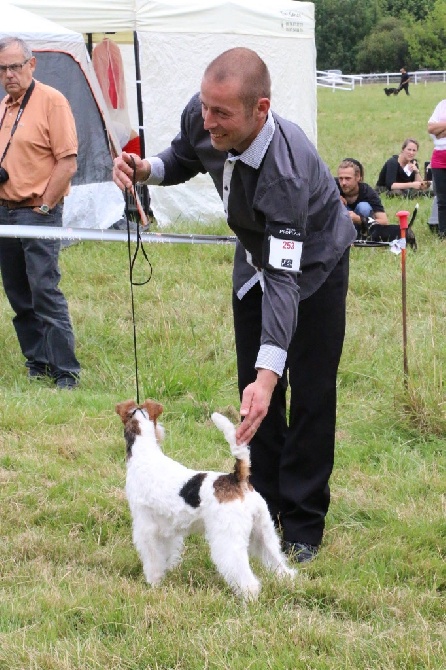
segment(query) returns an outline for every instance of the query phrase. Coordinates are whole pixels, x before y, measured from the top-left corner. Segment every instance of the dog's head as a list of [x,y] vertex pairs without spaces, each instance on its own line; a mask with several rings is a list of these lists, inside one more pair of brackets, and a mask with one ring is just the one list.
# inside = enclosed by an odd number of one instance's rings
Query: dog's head
[[147,398],[140,406],[135,401],[131,400],[124,401],[116,405],[115,410],[120,417],[124,425],[124,434],[127,446],[127,459],[130,458],[133,444],[137,436],[142,434],[140,419],[143,417],[153,423],[156,440],[161,443],[164,437],[164,430],[161,424],[157,423],[158,417],[162,414],[163,408],[161,404]]
[[163,407],[161,404],[147,398],[140,406],[133,400],[128,400],[117,404],[115,408],[116,413],[119,415],[124,425],[135,416],[135,412],[139,409],[145,409],[150,420],[156,425],[157,420],[163,411]]

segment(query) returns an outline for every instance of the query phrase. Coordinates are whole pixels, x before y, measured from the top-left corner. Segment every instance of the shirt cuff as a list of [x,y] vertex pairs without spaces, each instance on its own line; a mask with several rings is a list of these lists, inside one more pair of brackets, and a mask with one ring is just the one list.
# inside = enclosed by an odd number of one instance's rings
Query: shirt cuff
[[165,173],[163,160],[158,157],[150,157],[146,160],[148,160],[151,166],[151,172],[149,176],[145,181],[138,182],[145,185],[158,185],[163,182]]
[[282,376],[286,364],[287,352],[281,348],[271,345],[261,345],[255,366],[256,369],[268,369],[273,371],[280,377]]

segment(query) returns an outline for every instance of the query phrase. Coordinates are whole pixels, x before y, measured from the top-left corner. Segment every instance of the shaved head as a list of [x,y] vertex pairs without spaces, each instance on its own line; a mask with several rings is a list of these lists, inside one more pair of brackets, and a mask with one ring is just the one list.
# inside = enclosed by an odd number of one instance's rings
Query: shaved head
[[204,78],[211,80],[217,83],[223,83],[230,79],[240,81],[240,98],[243,102],[244,106],[248,108],[253,107],[257,102],[259,98],[271,98],[271,81],[269,72],[266,65],[256,52],[250,49],[242,47],[235,47],[224,52],[217,57],[209,64],[204,73]]

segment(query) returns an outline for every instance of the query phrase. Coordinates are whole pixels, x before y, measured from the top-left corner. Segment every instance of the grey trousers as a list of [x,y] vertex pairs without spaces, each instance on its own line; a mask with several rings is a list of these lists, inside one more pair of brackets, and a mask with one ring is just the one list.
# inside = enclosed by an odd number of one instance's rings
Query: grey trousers
[[[22,352],[26,359],[25,365],[30,368],[39,369],[47,367],[55,379],[65,375],[79,375],[80,366],[75,354],[74,336],[66,299],[59,288],[60,274],[58,263],[60,248],[60,240],[52,240],[0,237],[0,269],[5,293],[15,314],[13,322]],[[63,205],[59,204],[47,215],[42,215],[29,208],[9,209],[0,205],[0,225],[61,226]]]

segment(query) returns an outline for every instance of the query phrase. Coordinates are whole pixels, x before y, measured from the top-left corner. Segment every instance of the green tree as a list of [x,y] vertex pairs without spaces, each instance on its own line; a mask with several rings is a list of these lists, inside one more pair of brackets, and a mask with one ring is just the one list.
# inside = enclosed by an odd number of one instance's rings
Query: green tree
[[401,19],[405,15],[407,14],[417,21],[425,20],[432,8],[432,0],[380,0],[380,4],[382,9],[383,15]]
[[317,69],[340,69],[345,73],[351,73],[356,71],[356,62],[360,45],[376,24],[380,15],[380,0],[314,0],[316,21],[315,29],[317,52]]
[[409,47],[404,28],[404,24],[401,20],[391,17],[383,18],[361,43],[356,62],[357,71],[367,73],[374,72],[397,71],[403,66],[411,67],[411,63],[409,59]]
[[412,66],[417,69],[444,70],[446,62],[446,0],[437,0],[432,10],[423,22],[413,22],[408,24],[405,28],[406,39],[408,44],[408,49]]

